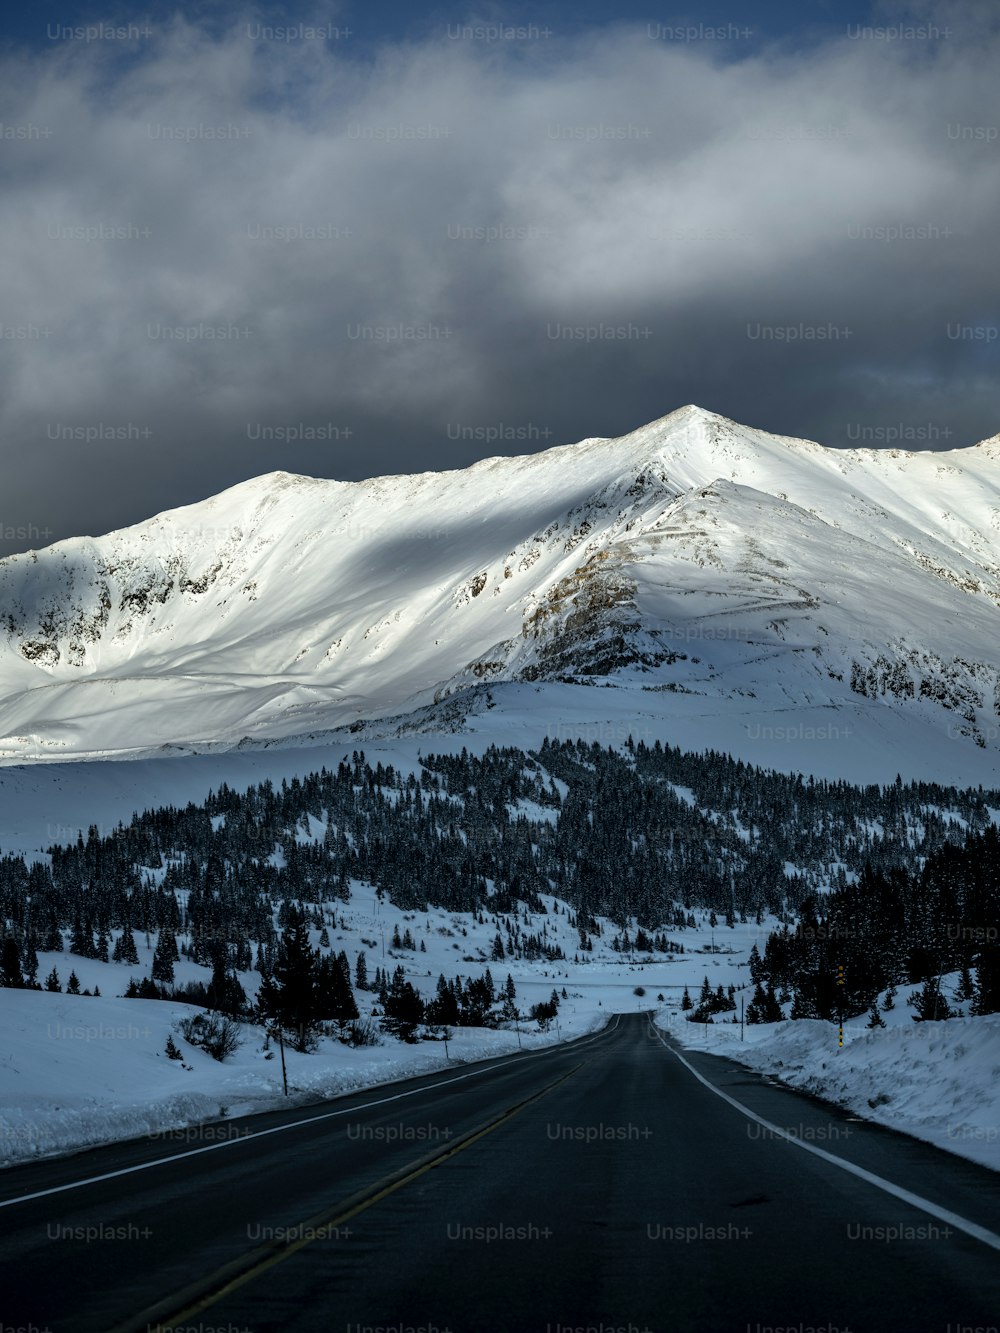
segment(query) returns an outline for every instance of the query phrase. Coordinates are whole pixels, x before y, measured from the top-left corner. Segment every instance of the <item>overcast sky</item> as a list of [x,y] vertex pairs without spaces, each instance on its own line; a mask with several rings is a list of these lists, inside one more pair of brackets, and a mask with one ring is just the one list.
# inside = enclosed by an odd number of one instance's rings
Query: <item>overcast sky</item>
[[624,432],[690,401],[752,425],[845,447],[867,442],[950,449],[1000,431],[1000,8],[991,0],[909,4],[700,0],[685,9],[636,1],[418,10],[401,3],[255,9],[208,3],[124,14],[89,6],[29,7],[5,29],[0,62],[0,554],[128,524],[276,468],[339,479],[467,465],[478,458]]

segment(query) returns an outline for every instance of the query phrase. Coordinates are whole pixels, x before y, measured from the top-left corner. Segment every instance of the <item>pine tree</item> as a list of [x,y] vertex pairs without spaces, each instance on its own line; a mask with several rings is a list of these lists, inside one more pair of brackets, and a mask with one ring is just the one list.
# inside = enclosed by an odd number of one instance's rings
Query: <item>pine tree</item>
[[66,988],[66,993],[72,995],[80,995],[80,985],[79,980],[74,970],[72,970]]
[[1000,946],[992,944],[983,948],[979,953],[975,994],[972,1010],[973,1014],[980,1015],[1000,1012]]
[[745,1020],[747,1024],[752,1025],[773,1021],[767,1017],[768,1009],[768,999],[762,986],[759,982],[755,988],[753,997],[745,1012]]
[[820,1017],[818,1009],[812,997],[803,989],[799,989],[794,993],[790,1015],[791,1019],[816,1019]]
[[939,977],[931,976],[925,980],[921,991],[912,993],[909,999],[917,1011],[913,1017],[915,1021],[937,1021],[947,1019],[954,1016],[941,992]]
[[885,1028],[886,1024],[881,1016],[877,1003],[873,1003],[871,1007],[867,1028],[872,1029]]
[[764,969],[757,945],[755,942],[749,956],[749,970],[751,981],[755,986],[762,981],[764,976]]
[[448,1025],[455,1026],[459,1024],[460,1012],[454,988],[449,986],[442,973],[438,979],[435,996],[428,1004],[426,1010],[427,1021],[439,1025]]
[[62,936],[54,908],[49,914],[43,947],[46,952],[62,952],[64,945]]
[[134,934],[130,928],[126,927],[116,941],[112,953],[112,961],[137,965],[139,960]]
[[508,972],[505,984],[501,993],[502,997],[501,1018],[506,1021],[518,1020],[519,1014],[516,1003],[516,991],[512,976]]
[[79,908],[76,913],[72,930],[69,948],[70,952],[83,957],[92,957],[94,953],[93,935],[91,930],[83,924]]
[[161,929],[154,954],[151,971],[151,976],[154,981],[166,983],[174,983],[174,964],[173,953],[175,949],[171,947],[171,938],[168,931]]
[[773,984],[769,982],[766,989],[765,998],[764,1016],[762,1021],[770,1023],[783,1021],[784,1016],[780,1005],[775,995]]
[[313,1043],[316,1025],[315,1010],[315,956],[309,944],[308,931],[302,914],[291,906],[275,959],[272,974],[263,978],[259,992],[259,1006],[263,1015],[294,1035],[294,1047],[301,1052],[309,1050]]
[[315,1018],[322,1020],[334,1021],[341,1026],[358,1017],[358,1009],[348,978],[338,960],[326,956],[319,959],[316,970],[314,1000]]
[[207,987],[205,1003],[207,1008],[234,1017],[241,1017],[248,1011],[249,1005],[243,986],[229,966],[228,948],[223,941],[215,940],[211,944],[212,970],[212,978]]
[[45,986],[46,991],[61,993],[62,988],[56,968],[54,966],[46,979]]
[[368,983],[366,954],[360,951],[357,956],[355,971],[355,989],[366,992],[369,988]]
[[690,996],[689,991],[687,986],[685,986],[682,998],[681,1005],[682,1011],[690,1011],[693,1007],[693,1003]]
[[387,991],[383,1027],[396,1033],[406,1041],[412,1040],[416,1027],[424,1018],[424,1007],[422,999],[410,982],[406,980],[401,966],[397,966]]
[[22,966],[26,987],[33,989],[40,989],[37,979],[38,967],[38,958],[32,938],[30,934],[25,939],[22,955]]
[[0,986],[10,988],[20,989],[24,987],[24,980],[21,969],[21,961],[20,952],[16,940],[8,935],[4,940],[0,952]]
[[494,1000],[492,985],[484,976],[479,978],[471,978],[465,988],[462,999],[461,1024],[468,1026],[494,1026],[494,1017],[491,1012]]

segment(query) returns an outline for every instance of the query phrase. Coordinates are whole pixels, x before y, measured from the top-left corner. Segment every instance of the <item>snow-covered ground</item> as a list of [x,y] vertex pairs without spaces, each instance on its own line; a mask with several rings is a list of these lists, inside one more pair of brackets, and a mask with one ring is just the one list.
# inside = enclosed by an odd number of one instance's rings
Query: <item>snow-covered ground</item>
[[[137,934],[139,965],[106,964],[67,953],[39,953],[40,980],[55,966],[64,989],[73,969],[82,989],[100,988],[100,996],[0,990],[0,1164],[135,1135],[191,1127],[210,1120],[212,1133],[224,1134],[219,1107],[231,1117],[283,1104],[280,1059],[272,1042],[266,1051],[263,1029],[245,1024],[241,1049],[223,1065],[185,1042],[175,1026],[179,1019],[202,1011],[184,1004],[119,998],[132,976],[149,976],[155,942]],[[352,1049],[332,1038],[322,1038],[317,1053],[300,1055],[286,1048],[289,1084],[298,1100],[316,1099],[455,1064],[557,1042],[601,1027],[609,1014],[650,1008],[658,995],[680,997],[685,985],[697,986],[710,973],[713,984],[746,983],[746,967],[739,968],[754,941],[763,944],[767,929],[753,924],[666,932],[688,950],[702,949],[714,940],[734,953],[654,955],[652,962],[633,962],[610,947],[614,926],[596,938],[592,962],[573,964],[579,934],[554,898],[546,914],[533,913],[523,929],[561,945],[569,961],[489,961],[496,928],[491,919],[433,909],[425,914],[405,912],[380,901],[369,886],[355,885],[349,903],[334,905],[335,925],[327,926],[332,951],[345,950],[353,967],[358,952],[365,952],[370,978],[378,966],[392,972],[399,963],[426,1000],[432,997],[439,976],[479,977],[488,966],[498,988],[511,972],[521,1013],[559,991],[558,1024],[543,1034],[533,1022],[521,1020],[520,1031],[452,1028],[447,1057],[440,1040],[408,1045],[384,1034],[382,1046]],[[208,979],[208,970],[182,958],[174,967],[177,980]],[[391,940],[395,926],[413,935],[418,948],[393,950]],[[167,1058],[164,1047],[170,1033],[184,1054],[184,1064]],[[369,1015],[376,996],[356,990],[361,1017]],[[254,993],[260,977],[254,972],[239,973],[248,993]]]
[[[139,1135],[186,1131],[194,1142],[227,1137],[226,1118],[285,1106],[279,1049],[258,1026],[242,1025],[244,1045],[223,1064],[185,1043],[176,1029],[177,1020],[203,1011],[190,1006],[165,1002],[0,990],[4,1036],[0,1050],[0,1165]],[[291,1101],[294,1105],[517,1050],[516,1033],[462,1028],[452,1030],[447,1060],[442,1041],[408,1045],[387,1037],[383,1046],[353,1049],[324,1037],[316,1054],[299,1054],[286,1045],[285,1053]],[[578,1035],[603,1021],[585,1011],[567,1016],[560,1036]],[[521,1040],[528,1049],[559,1041],[556,1030],[544,1034],[525,1024]],[[163,1050],[169,1034],[184,1052],[184,1063],[167,1058]]]
[[[720,1024],[708,1027],[679,1020],[678,1013],[662,1010],[657,1021],[687,1047],[729,1057],[778,1080],[851,1109],[856,1115],[904,1132],[1000,1171],[1000,1014],[916,1023],[904,996],[917,988],[900,986],[895,1008],[882,1014],[886,1028],[869,1030],[863,1017],[845,1024],[843,1049],[839,1051],[837,1026],[808,1019],[745,1027],[742,1041],[739,1026]],[[946,978],[942,990],[949,995]]]
[[[402,964],[409,979],[430,999],[439,975],[479,976],[488,965],[498,987],[511,972],[521,1012],[565,987],[557,1027],[544,1034],[528,1020],[511,1030],[452,1029],[447,1056],[440,1040],[408,1045],[384,1034],[382,1046],[353,1049],[326,1037],[312,1055],[286,1050],[289,1085],[296,1102],[314,1100],[441,1068],[568,1039],[599,1028],[611,1013],[655,1009],[660,1024],[688,1046],[730,1056],[779,1079],[849,1107],[857,1113],[1000,1170],[1000,1015],[917,1024],[907,1003],[911,987],[900,987],[884,1030],[869,1032],[862,1017],[847,1025],[843,1052],[834,1025],[803,1020],[744,1028],[720,1021],[706,1028],[684,1021],[679,1007],[685,985],[695,999],[706,975],[712,987],[748,986],[747,956],[754,941],[761,947],[774,921],[711,927],[700,912],[698,928],[665,932],[686,951],[638,963],[610,948],[614,926],[597,936],[591,962],[572,962],[579,936],[554,898],[546,915],[534,913],[525,930],[546,933],[567,952],[567,962],[489,961],[496,928],[491,920],[433,909],[427,914],[405,913],[379,900],[369,887],[356,885],[348,904],[337,904],[329,935],[332,950],[367,954],[369,972]],[[139,966],[105,964],[66,953],[39,954],[39,977],[56,967],[64,987],[73,968],[84,990],[100,986],[101,996],[0,990],[0,1165],[141,1134],[185,1131],[201,1143],[233,1133],[225,1119],[283,1105],[280,1058],[259,1027],[244,1025],[242,1047],[222,1065],[183,1041],[176,1022],[199,1011],[188,1005],[119,998],[131,975],[148,975],[154,942],[139,937]],[[394,950],[390,944],[394,925],[413,933],[417,950]],[[207,970],[183,959],[176,967],[177,979],[207,978]],[[184,1052],[183,1065],[164,1054],[168,1034]],[[361,1016],[369,1015],[375,996],[358,991]],[[249,992],[257,986],[257,973],[240,974]]]

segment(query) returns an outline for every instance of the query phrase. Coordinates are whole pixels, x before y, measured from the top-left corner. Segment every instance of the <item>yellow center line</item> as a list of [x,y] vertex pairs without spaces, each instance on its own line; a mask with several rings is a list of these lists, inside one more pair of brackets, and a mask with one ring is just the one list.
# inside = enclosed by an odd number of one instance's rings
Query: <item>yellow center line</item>
[[[213,1275],[167,1301],[161,1302],[135,1318],[116,1326],[110,1333],[168,1333],[171,1328],[187,1321],[316,1240],[324,1238],[324,1229],[338,1227],[469,1147],[504,1124],[567,1080],[584,1066],[582,1062],[529,1097],[509,1108],[496,1118],[470,1131],[454,1143],[411,1163],[372,1186],[301,1223],[281,1229],[286,1233],[299,1232],[297,1239],[271,1242],[219,1268]],[[173,1303],[186,1298],[189,1302],[179,1309]]]

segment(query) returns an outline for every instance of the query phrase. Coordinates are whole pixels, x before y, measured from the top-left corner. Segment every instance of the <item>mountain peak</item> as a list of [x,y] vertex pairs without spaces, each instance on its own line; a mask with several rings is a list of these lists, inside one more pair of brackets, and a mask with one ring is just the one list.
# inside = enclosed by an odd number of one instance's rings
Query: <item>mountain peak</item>
[[655,420],[626,433],[630,435],[665,427],[690,427],[694,425],[709,425],[718,423],[735,424],[727,418],[693,403],[689,403],[675,409]]
[[149,750],[165,742],[233,744],[453,706],[455,717],[474,706],[458,699],[467,688],[517,689],[529,682],[603,681],[663,710],[699,698],[698,712],[738,718],[745,698],[757,709],[884,707],[887,695],[908,712],[936,705],[970,745],[984,746],[1000,715],[1000,654],[994,644],[1000,593],[993,515],[1000,512],[1000,475],[992,466],[1000,438],[948,453],[826,448],[745,426],[690,402],[627,434],[484,460],[464,469],[344,482],[277,470],[246,480],[213,497],[98,538],[74,540],[0,562],[0,696],[5,700],[0,759],[37,759]]

